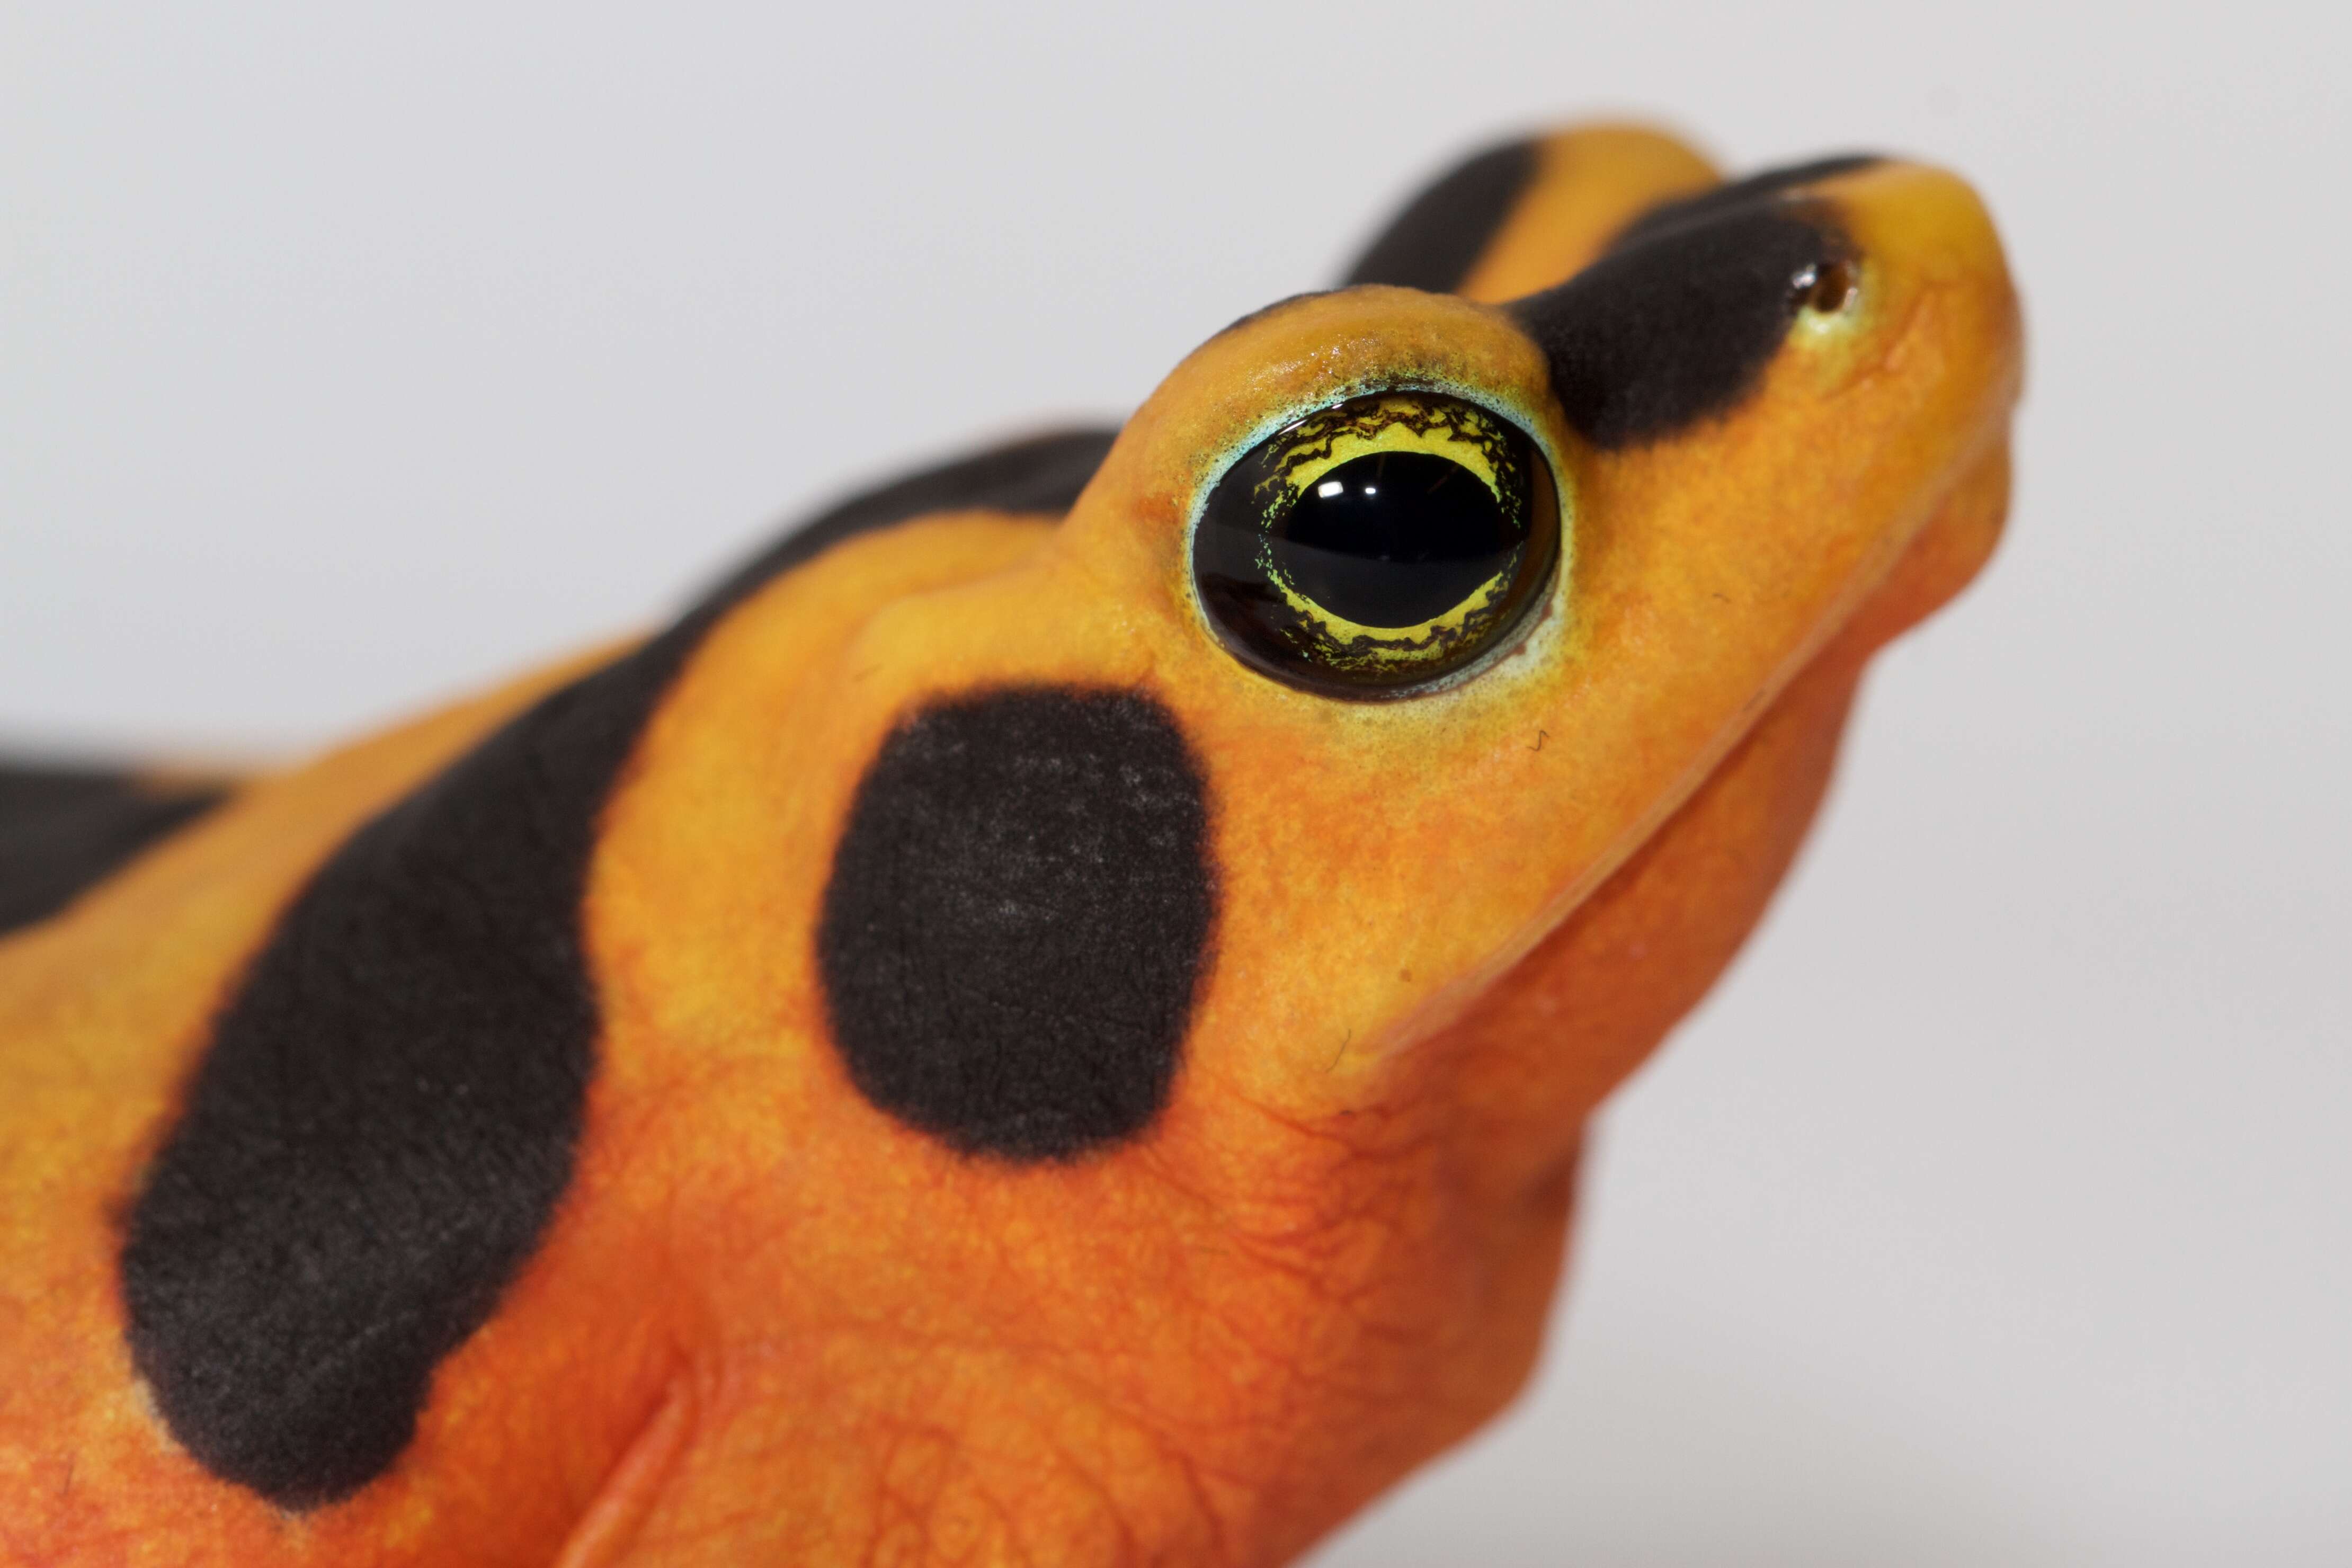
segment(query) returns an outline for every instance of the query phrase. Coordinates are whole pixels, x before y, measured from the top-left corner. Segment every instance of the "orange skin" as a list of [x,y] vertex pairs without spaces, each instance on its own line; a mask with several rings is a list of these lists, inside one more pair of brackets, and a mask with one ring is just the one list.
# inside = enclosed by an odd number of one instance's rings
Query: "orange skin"
[[[1534,345],[1486,303],[1566,278],[1636,211],[1712,179],[1696,154],[1656,134],[1602,127],[1554,139],[1534,185],[1455,298],[1374,286],[1291,301],[1211,339],[1143,405],[1068,519],[938,515],[854,539],[772,583],[717,627],[657,711],[604,820],[585,921],[606,1026],[572,1188],[498,1314],[439,1366],[415,1441],[389,1473],[343,1501],[294,1516],[215,1479],[174,1446],[131,1371],[116,1271],[120,1223],[224,990],[305,877],[352,829],[532,699],[609,650],[264,780],[47,922],[0,942],[0,1559],[97,1564],[1281,1563],[1510,1399],[1531,1366],[1560,1264],[1585,1118],[1707,988],[1757,919],[1814,815],[1864,663],[1973,576],[2000,531],[2021,330],[1996,236],[1967,187],[1941,173],[1889,163],[1822,184],[1862,252],[1862,308],[1840,329],[1794,331],[1756,392],[1724,417],[1630,451],[1595,451],[1560,418]],[[850,794],[893,724],[936,695],[1031,681],[1147,689],[1179,719],[1209,783],[1220,913],[1171,1103],[1139,1141],[1066,1163],[1023,1165],[956,1154],[862,1100],[828,1040],[810,933]],[[1222,459],[1284,411],[1431,376],[1482,387],[1527,415],[1570,498],[1573,555],[1527,642],[1475,679],[1402,702],[1336,702],[1254,675],[1207,634],[1189,593],[1188,510]]]

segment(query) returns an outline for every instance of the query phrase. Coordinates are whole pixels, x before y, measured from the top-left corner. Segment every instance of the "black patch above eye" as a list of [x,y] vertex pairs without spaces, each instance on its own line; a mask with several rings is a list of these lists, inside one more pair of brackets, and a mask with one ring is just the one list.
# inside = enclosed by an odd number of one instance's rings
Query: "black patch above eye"
[[1418,194],[1362,254],[1344,277],[1346,285],[1391,284],[1442,293],[1458,289],[1536,176],[1538,145],[1530,140],[1500,144],[1470,156]]
[[1202,781],[1172,715],[1141,694],[1045,688],[997,691],[929,708],[891,733],[857,789],[824,898],[816,947],[833,1034],[854,1083],[877,1108],[962,1152],[1024,1162],[1069,1158],[1136,1136],[1152,1122],[1171,1092],[1215,906]]
[[1692,195],[1663,202],[1641,214],[1614,237],[1612,249],[1693,223],[1704,222],[1743,207],[1759,205],[1779,194],[1869,167],[1884,161],[1876,154],[1849,153],[1769,169]]
[[1508,310],[1547,356],[1553,389],[1569,421],[1599,447],[1620,448],[1662,438],[1731,409],[1750,391],[1783,342],[1795,317],[1825,275],[1843,275],[1853,251],[1826,207],[1801,200],[1755,198],[1709,216],[1706,210],[1630,237],[1566,283],[1509,304]]
[[1474,664],[1502,643],[1540,595],[1559,551],[1559,502],[1548,465],[1524,431],[1472,403],[1436,393],[1403,391],[1360,396],[1312,414],[1260,442],[1223,473],[1203,503],[1192,550],[1195,588],[1209,620],[1232,653],[1266,675],[1324,695],[1360,699],[1407,696]]

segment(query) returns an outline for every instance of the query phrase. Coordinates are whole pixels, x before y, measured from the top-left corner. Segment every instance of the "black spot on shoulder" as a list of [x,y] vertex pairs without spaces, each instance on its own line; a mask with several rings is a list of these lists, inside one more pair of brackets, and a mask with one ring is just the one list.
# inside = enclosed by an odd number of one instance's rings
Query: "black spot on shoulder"
[[1666,224],[1619,244],[1563,285],[1513,302],[1507,309],[1547,355],[1552,385],[1570,422],[1598,447],[1614,449],[1659,439],[1730,410],[1750,391],[1785,338],[1801,303],[1804,283],[1822,267],[1851,258],[1850,245],[1827,209],[1819,204],[1782,199],[1743,204]]
[[43,921],[121,868],[142,851],[212,809],[228,792],[217,786],[157,786],[120,770],[0,762],[0,934]]
[[1664,201],[1641,214],[1618,235],[1612,244],[1619,247],[1686,225],[1704,222],[1743,208],[1757,206],[1783,193],[1874,165],[1883,160],[1876,154],[1847,153],[1772,168],[1685,196]]
[[1392,284],[1441,293],[1458,289],[1534,179],[1538,143],[1523,139],[1489,148],[1465,160],[1413,197],[1400,215],[1371,243],[1345,275],[1346,284]]
[[891,734],[859,786],[825,893],[817,948],[834,1034],[856,1085],[877,1107],[964,1152],[1024,1161],[1069,1158],[1138,1134],[1163,1107],[1178,1064],[1214,909],[1203,784],[1175,720],[1152,699],[1131,693],[1041,689],[987,693],[925,710]]
[[785,535],[716,587],[704,603],[729,606],[834,544],[861,533],[928,514],[958,510],[989,510],[1014,512],[1066,512],[1093,477],[1118,436],[1116,428],[1102,427],[1051,432],[1001,446],[933,468],[845,500]]
[[409,1443],[436,1365],[481,1325],[538,1245],[572,1176],[600,1025],[579,917],[602,810],[646,723],[709,626],[762,584],[853,534],[953,506],[1059,510],[1084,487],[1110,437],[1086,431],[1018,444],[950,464],[840,505],[726,581],[670,629],[625,657],[545,698],[344,842],[290,904],[229,998],[131,1215],[121,1265],[131,1358],[175,1438],[212,1472],[292,1509],[347,1497],[383,1472]]

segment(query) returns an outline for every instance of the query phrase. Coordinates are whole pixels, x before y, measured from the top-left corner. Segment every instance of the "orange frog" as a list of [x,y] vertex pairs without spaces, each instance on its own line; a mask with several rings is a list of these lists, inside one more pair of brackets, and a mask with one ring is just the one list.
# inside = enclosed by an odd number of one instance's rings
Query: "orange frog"
[[0,1537],[11,1564],[1277,1564],[1497,1409],[1528,1375],[1560,1265],[1586,1117],[1705,991],[1756,921],[1815,813],[1863,665],[1976,573],[2000,531],[2021,345],[2016,301],[1985,209],[1949,174],[1843,157],[1729,183],[1654,132],[1592,126],[1483,153],[1422,194],[1337,289],[1275,303],[1210,338],[1118,429],[1053,434],[964,458],[855,499],[789,535],[653,637],[575,658],[295,768],[218,787],[17,767],[0,782]]

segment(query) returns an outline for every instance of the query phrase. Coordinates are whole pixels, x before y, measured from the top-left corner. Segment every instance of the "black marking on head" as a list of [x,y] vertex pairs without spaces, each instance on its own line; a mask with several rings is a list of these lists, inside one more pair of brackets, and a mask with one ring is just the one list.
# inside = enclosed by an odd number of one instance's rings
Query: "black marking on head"
[[139,853],[214,807],[229,793],[223,787],[198,785],[168,786],[147,784],[132,773],[96,768],[0,763],[0,934],[43,921],[127,864]]
[[1360,257],[1345,276],[1345,284],[1388,284],[1448,293],[1460,287],[1536,176],[1538,143],[1528,139],[1488,148],[1465,160],[1419,193]]
[[782,538],[719,585],[705,602],[730,605],[828,547],[860,533],[929,513],[982,509],[1014,512],[1063,513],[1070,508],[1095,473],[1118,434],[1113,428],[1078,428],[1037,436],[993,447],[916,474],[845,500]]
[[834,1035],[855,1084],[877,1108],[965,1152],[1028,1161],[1070,1158],[1140,1133],[1163,1107],[1178,1064],[1214,908],[1202,781],[1173,717],[1146,695],[1045,688],[988,692],[927,709],[892,732],[858,787],[826,889],[816,945]]
[[1674,224],[1612,249],[1564,284],[1513,302],[1507,308],[1547,355],[1552,386],[1570,424],[1599,447],[1620,448],[1669,437],[1702,420],[1727,413],[1752,389],[1795,320],[1806,280],[1825,265],[1851,258],[1851,246],[1823,206],[1780,199]]
[[177,1121],[151,1166],[131,1215],[121,1263],[131,1357],[175,1438],[212,1472],[292,1509],[349,1496],[386,1470],[409,1442],[436,1365],[483,1323],[539,1243],[571,1178],[600,1023],[579,917],[602,811],[640,732],[693,649],[718,618],[767,581],[853,534],[947,508],[1063,509],[1084,484],[1109,437],[1087,433],[1033,441],[959,461],[842,504],[772,549],[639,650],[546,697],[342,844],[287,910],[219,1016]]
[[1621,247],[1690,224],[1704,222],[1738,209],[1761,205],[1782,193],[1874,165],[1883,161],[1878,154],[1847,153],[1769,169],[1688,195],[1666,200],[1644,211],[1616,236],[1612,247]]

